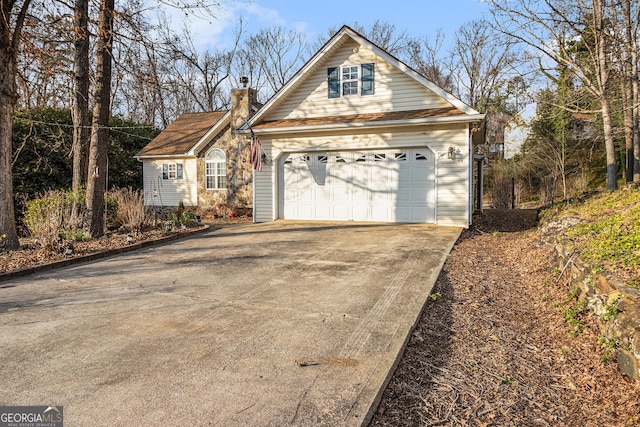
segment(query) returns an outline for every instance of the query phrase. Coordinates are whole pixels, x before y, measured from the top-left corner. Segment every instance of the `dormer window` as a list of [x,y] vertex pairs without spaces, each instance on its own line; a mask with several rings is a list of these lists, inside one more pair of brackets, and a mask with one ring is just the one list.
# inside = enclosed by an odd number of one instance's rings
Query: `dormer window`
[[352,65],[337,67],[332,67],[328,69],[328,98],[338,98],[342,96],[359,95],[370,95],[374,94],[374,63]]

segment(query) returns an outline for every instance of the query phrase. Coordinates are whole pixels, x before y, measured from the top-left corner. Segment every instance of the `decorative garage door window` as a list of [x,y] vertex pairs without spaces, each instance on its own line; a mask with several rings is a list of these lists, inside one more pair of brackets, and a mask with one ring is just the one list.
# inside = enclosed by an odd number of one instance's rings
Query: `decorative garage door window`
[[209,190],[216,190],[225,189],[227,181],[226,170],[226,157],[223,151],[217,148],[213,148],[207,153],[205,161],[206,189]]
[[394,152],[393,157],[394,160],[396,161],[403,162],[407,161],[407,153],[405,152]]

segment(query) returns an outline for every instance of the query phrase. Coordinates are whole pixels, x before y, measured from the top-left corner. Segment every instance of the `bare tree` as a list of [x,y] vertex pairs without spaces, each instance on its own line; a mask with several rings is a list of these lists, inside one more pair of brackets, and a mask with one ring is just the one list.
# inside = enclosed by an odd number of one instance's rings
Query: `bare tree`
[[294,74],[302,65],[306,59],[307,41],[306,37],[302,32],[287,30],[282,27],[273,27],[262,30],[249,38],[245,43],[245,47],[241,57],[246,67],[248,59],[251,63],[260,68],[259,75],[262,81],[252,81],[253,86],[259,89],[264,86],[272,93],[277,92]]
[[20,247],[16,230],[13,186],[12,179],[12,119],[17,98],[16,84],[17,64],[17,54],[21,37],[21,33],[30,4],[30,0],[19,1],[11,0],[0,0],[0,138],[0,240],[6,250],[14,250]]
[[441,51],[445,40],[445,36],[442,30],[438,30],[433,39],[426,36],[420,40],[410,40],[408,46],[411,67],[441,88],[450,93],[455,93],[456,89],[452,70],[451,57],[443,57]]
[[455,43],[453,50],[457,72],[455,74],[461,98],[478,111],[486,111],[488,106],[493,102],[499,87],[507,82],[514,74],[518,59],[512,48],[512,42],[506,39],[492,29],[488,22],[481,20],[475,20],[464,25],[457,31]]
[[164,48],[171,60],[168,69],[183,94],[187,95],[199,111],[214,111],[227,105],[227,94],[222,90],[225,83],[231,75],[232,64],[239,41],[238,35],[235,44],[231,50],[207,51],[200,53],[195,47],[191,34],[185,29],[180,37],[164,38]]
[[41,0],[32,0],[29,11],[22,33],[22,39],[17,56],[19,102],[15,105],[19,108],[23,106],[29,107],[43,105],[59,108],[68,108],[70,99],[69,94],[69,70],[72,60],[69,48],[69,19],[64,7],[56,2]]
[[[399,31],[394,24],[378,20],[376,20],[369,29],[365,27],[357,21],[349,25],[352,29],[361,34],[375,44],[391,54],[404,61],[408,61],[410,53],[410,43],[416,41],[409,36],[406,30]],[[339,31],[340,27],[330,27],[326,33],[318,38],[313,44],[309,45],[310,50],[314,52],[319,50],[325,43]]]
[[[583,87],[590,91],[599,102],[604,134],[604,142],[607,161],[607,189],[612,190],[617,189],[615,146],[609,92],[611,82],[609,73],[612,66],[609,49],[610,45],[609,35],[606,26],[608,11],[607,4],[602,0],[491,0],[493,14],[496,28],[516,41],[537,52],[547,60],[563,65],[573,74]],[[580,43],[580,54],[576,55],[576,42]]]
[[75,51],[74,56],[74,75],[75,89],[73,98],[72,117],[74,128],[72,149],[73,153],[73,168],[72,187],[74,191],[87,184],[89,133],[89,120],[88,116],[89,104],[89,80],[90,72],[89,51],[90,45],[88,25],[89,11],[89,0],[76,0],[74,6],[74,23],[73,34]]
[[108,125],[110,113],[113,36],[114,0],[101,0],[98,21],[97,54],[96,67],[96,81],[94,89],[95,104],[93,110],[91,137],[89,153],[89,165],[86,198],[88,217],[90,219],[89,230],[92,237],[101,237],[104,232],[104,213],[107,170],[107,154],[109,131]]

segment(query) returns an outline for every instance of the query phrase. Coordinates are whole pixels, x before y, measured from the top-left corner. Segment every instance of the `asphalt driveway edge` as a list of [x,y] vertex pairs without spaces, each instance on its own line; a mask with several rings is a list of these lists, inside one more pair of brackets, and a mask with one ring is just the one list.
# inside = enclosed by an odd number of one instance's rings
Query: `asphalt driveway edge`
[[428,280],[431,284],[430,288],[424,296],[424,300],[419,311],[409,328],[400,350],[396,356],[394,361],[391,367],[388,371],[381,385],[374,398],[372,403],[364,417],[361,426],[365,427],[369,425],[378,408],[384,392],[392,378],[403,356],[412,334],[418,324],[427,305],[428,297],[431,293],[446,261],[451,251],[458,241],[463,230],[460,229],[456,238],[450,245],[444,253],[436,268],[434,268]]
[[199,228],[162,237],[112,249],[96,252],[89,254],[61,260],[13,271],[0,273],[0,282],[6,281],[31,275],[37,273],[64,267],[93,261],[104,258],[148,247],[170,242],[220,228],[212,225],[206,225]]

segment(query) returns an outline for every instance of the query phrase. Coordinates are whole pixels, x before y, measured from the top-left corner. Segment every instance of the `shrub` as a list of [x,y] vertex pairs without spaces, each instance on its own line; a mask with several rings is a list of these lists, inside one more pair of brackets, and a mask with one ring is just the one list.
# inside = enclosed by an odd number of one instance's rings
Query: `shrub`
[[141,230],[149,221],[149,214],[144,205],[144,197],[141,191],[132,189],[130,186],[126,188],[116,189],[109,190],[107,200],[112,199],[115,203],[115,217],[118,223],[131,232],[136,232]]
[[45,248],[53,250],[59,250],[64,239],[75,240],[79,238],[84,240],[85,236],[81,229],[83,215],[85,210],[84,199],[84,191],[74,191],[56,190],[45,193],[40,197],[27,202],[25,211],[24,222],[32,236],[40,241]]

